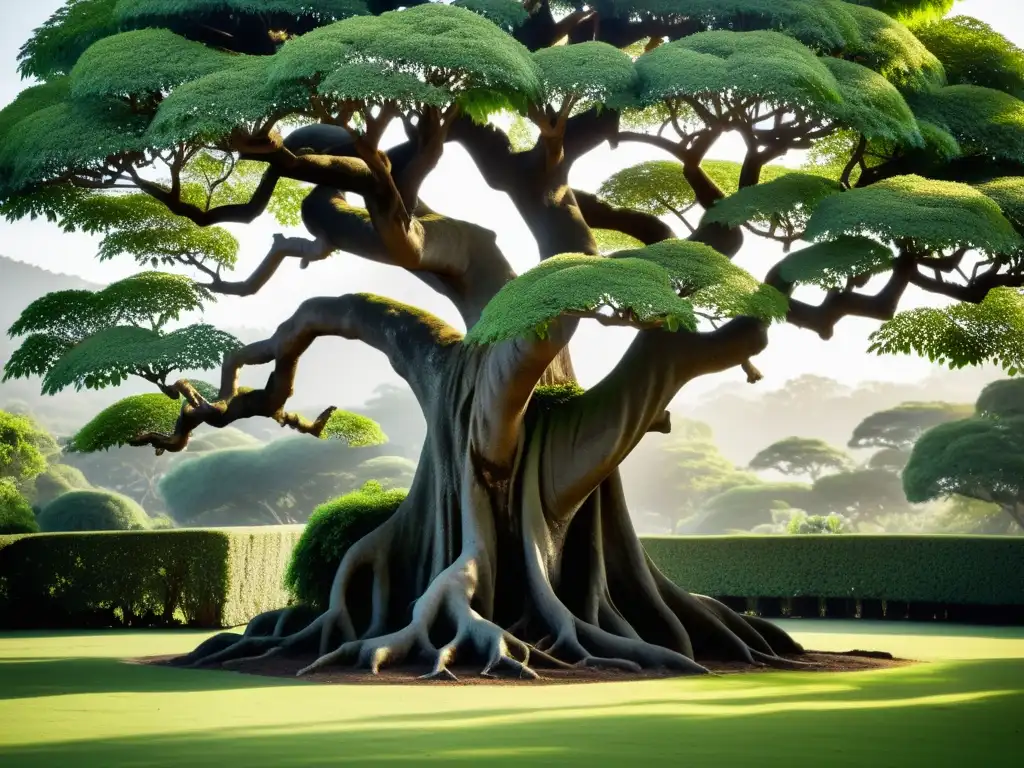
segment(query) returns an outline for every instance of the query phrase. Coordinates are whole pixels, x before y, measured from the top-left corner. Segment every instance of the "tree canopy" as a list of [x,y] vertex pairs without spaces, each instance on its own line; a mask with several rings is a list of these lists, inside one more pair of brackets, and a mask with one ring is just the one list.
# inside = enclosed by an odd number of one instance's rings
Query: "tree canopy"
[[926,431],[937,425],[963,418],[972,414],[974,410],[973,405],[936,402],[906,402],[894,408],[875,413],[863,420],[855,429],[849,443],[850,448],[892,448],[904,450],[910,449]]
[[854,462],[845,452],[819,439],[795,437],[790,437],[772,444],[758,453],[750,462],[750,469],[763,470],[773,469],[788,475],[807,475],[815,482],[823,474],[830,471],[840,471],[852,468]]
[[0,411],[0,479],[6,479],[14,483],[17,488],[29,487],[34,478],[46,470],[48,461],[59,449],[53,437],[29,418]]

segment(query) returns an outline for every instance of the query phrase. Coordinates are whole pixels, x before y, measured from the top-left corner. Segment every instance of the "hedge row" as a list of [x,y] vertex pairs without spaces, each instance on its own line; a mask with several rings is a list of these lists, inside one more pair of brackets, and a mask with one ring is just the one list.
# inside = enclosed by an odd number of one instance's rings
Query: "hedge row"
[[300,526],[214,530],[186,530],[126,532],[68,533],[0,537],[0,627],[169,626],[180,624],[206,628],[240,626],[259,613],[285,605],[288,597],[283,587],[283,575],[302,530]]
[[807,535],[803,536],[719,536],[643,538],[644,545],[653,560],[668,577],[691,592],[715,596],[770,598],[811,597],[995,606],[1024,605],[1024,537],[934,536]]
[[[285,570],[302,530],[300,526],[237,529],[55,534],[0,536],[0,626],[32,628],[184,624],[206,628],[239,626],[259,613],[286,605],[289,598],[283,587]],[[751,609],[766,615],[818,615],[817,606],[826,606],[825,614],[874,617],[874,613],[913,618],[922,611],[936,617],[950,606],[1024,606],[1024,538],[957,536],[756,536],[651,537],[643,540],[650,555],[667,576],[689,591],[721,598],[740,610]]]

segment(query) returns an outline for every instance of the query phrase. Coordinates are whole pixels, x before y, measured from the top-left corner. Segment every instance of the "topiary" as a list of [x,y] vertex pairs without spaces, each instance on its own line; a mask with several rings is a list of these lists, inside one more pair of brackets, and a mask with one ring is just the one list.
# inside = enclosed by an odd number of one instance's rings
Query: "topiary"
[[89,490],[93,487],[81,470],[71,466],[60,464],[55,464],[50,466],[41,474],[35,478],[35,492],[33,501],[38,507],[43,507],[64,494],[78,490]]
[[34,533],[39,531],[39,526],[28,502],[19,492],[13,481],[6,479],[0,479],[0,535],[7,534],[13,534]]
[[358,491],[341,496],[318,506],[312,514],[294,551],[285,576],[285,586],[299,601],[320,609],[326,609],[329,602],[330,590],[336,570],[345,554],[352,545],[377,528],[392,516],[409,492],[401,489],[385,491],[379,483],[370,480]]
[[150,528],[150,520],[142,507],[128,497],[108,491],[92,490],[81,490],[67,493],[47,504],[38,517],[39,527],[44,532],[141,530]]

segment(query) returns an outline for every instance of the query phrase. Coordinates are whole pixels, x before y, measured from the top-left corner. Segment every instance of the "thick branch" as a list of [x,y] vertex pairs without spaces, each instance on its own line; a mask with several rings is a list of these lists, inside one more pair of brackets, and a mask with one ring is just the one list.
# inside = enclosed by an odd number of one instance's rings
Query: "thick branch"
[[591,228],[619,231],[641,241],[647,246],[676,236],[670,226],[656,216],[626,208],[615,207],[601,200],[594,194],[573,189],[573,192],[583,217]]
[[[331,336],[362,341],[385,353],[395,371],[407,381],[421,403],[429,403],[435,396],[439,370],[449,348],[461,338],[459,333],[433,316],[378,297],[360,294],[307,300],[269,339],[248,345],[228,356],[222,368],[220,402],[209,403],[187,382],[180,382],[175,386],[186,399],[173,434],[153,433],[141,435],[131,444],[153,446],[159,451],[179,452],[186,447],[192,432],[202,424],[222,428],[238,420],[255,416],[273,418],[281,425],[318,436],[334,409],[330,409],[312,423],[283,409],[292,394],[299,358],[318,337]],[[276,363],[263,389],[239,392],[237,382],[242,367]]]
[[551,474],[552,485],[544,490],[551,509],[571,509],[589,494],[632,450],[654,423],[662,419],[666,408],[682,386],[695,378],[741,365],[762,351],[768,343],[765,324],[753,318],[736,318],[712,333],[654,330],[640,332],[618,364],[599,384],[555,413],[551,425],[551,461],[558,457],[560,471]]
[[159,185],[135,175],[134,182],[138,188],[164,204],[171,212],[189,219],[198,225],[203,227],[226,223],[250,223],[264,213],[273,195],[281,175],[276,168],[269,168],[264,174],[260,183],[247,203],[224,205],[206,209],[182,200],[178,194]]

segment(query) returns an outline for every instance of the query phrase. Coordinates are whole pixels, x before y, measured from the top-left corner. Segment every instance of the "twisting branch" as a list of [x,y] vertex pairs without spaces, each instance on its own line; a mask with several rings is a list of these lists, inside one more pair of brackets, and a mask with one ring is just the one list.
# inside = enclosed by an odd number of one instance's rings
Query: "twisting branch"
[[294,237],[287,238],[280,234],[275,234],[273,245],[266,256],[249,277],[241,281],[226,281],[221,278],[219,272],[194,259],[188,262],[211,278],[211,282],[204,286],[213,292],[224,295],[241,296],[249,296],[258,292],[270,279],[285,260],[290,257],[301,259],[300,267],[305,270],[311,262],[323,260],[335,252],[335,248],[325,241]]
[[244,203],[224,205],[205,209],[180,199],[180,188],[176,191],[142,178],[133,168],[129,171],[135,186],[142,191],[164,204],[171,212],[189,219],[200,226],[211,226],[224,223],[250,223],[265,212],[282,174],[274,167],[267,169],[249,201]]
[[[332,298],[316,298],[304,302],[290,319],[284,322],[271,338],[245,346],[228,356],[222,368],[220,401],[210,403],[186,381],[178,381],[173,387],[185,400],[173,434],[149,433],[138,436],[131,444],[137,446],[149,445],[160,451],[180,452],[186,447],[193,431],[202,424],[222,428],[242,419],[254,417],[272,418],[283,426],[318,436],[335,410],[330,408],[312,422],[283,408],[292,394],[299,358],[318,337],[332,336],[361,341],[385,353],[395,371],[407,381],[421,404],[427,405],[435,399],[440,370],[450,348],[462,339],[460,333],[432,315],[382,298],[365,294],[355,294]],[[276,364],[263,389],[239,391],[237,380],[242,367],[269,363]]]
[[574,509],[629,453],[646,433],[663,423],[665,410],[682,386],[698,377],[742,365],[767,347],[767,332],[764,322],[751,318],[737,318],[710,332],[651,330],[640,332],[620,361],[600,383],[552,414],[551,451],[567,464],[543,491],[551,509]]
[[669,225],[656,216],[631,209],[612,206],[591,193],[574,189],[573,191],[583,217],[591,228],[619,231],[649,245],[668,239],[674,238],[675,234]]

